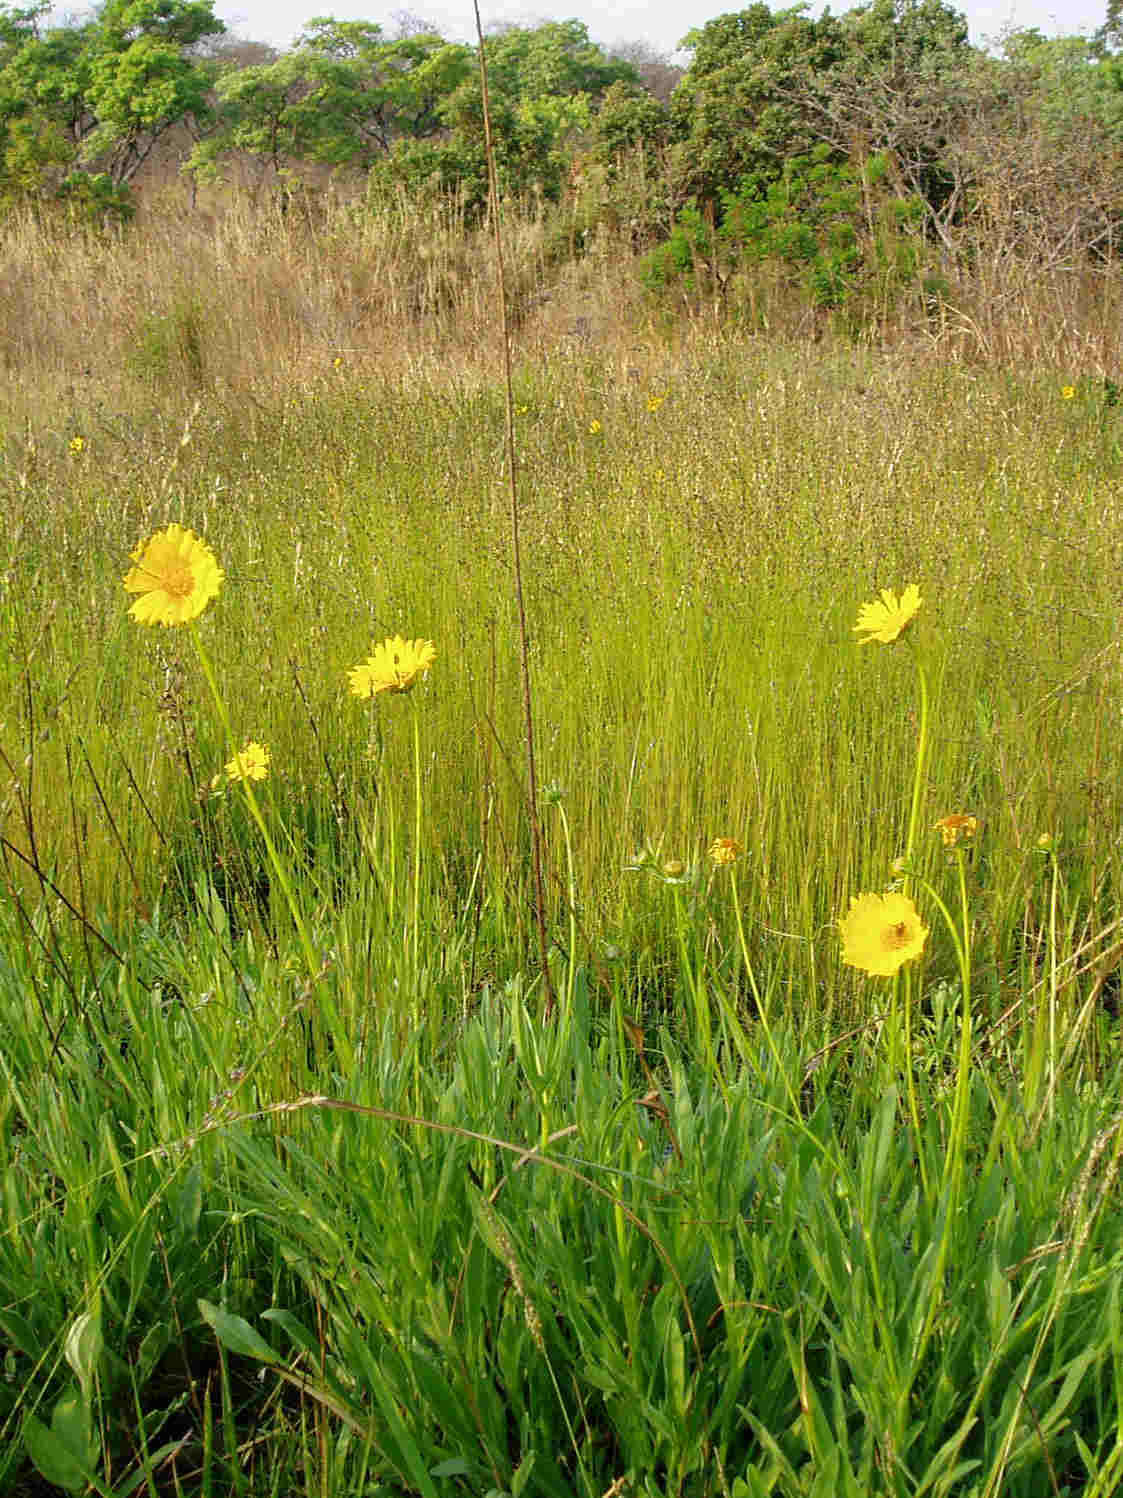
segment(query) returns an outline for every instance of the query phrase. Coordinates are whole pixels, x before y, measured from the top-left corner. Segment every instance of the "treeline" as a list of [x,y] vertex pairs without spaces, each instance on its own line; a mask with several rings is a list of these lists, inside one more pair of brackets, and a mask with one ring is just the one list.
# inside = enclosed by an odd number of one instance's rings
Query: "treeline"
[[[919,284],[938,297],[941,269],[982,254],[1039,268],[1109,266],[1118,258],[1123,191],[1123,64],[1113,51],[1123,35],[1116,0],[1096,36],[1047,40],[1035,29],[1010,32],[997,53],[971,46],[963,16],[941,0],[874,0],[841,16],[810,17],[803,6],[772,12],[764,3],[712,20],[683,38],[690,65],[681,70],[640,44],[607,51],[575,20],[498,30],[486,42],[499,186],[507,197],[564,205],[571,250],[604,227],[627,234],[651,285],[699,281],[727,291],[762,263],[783,267],[819,306],[839,307],[860,292],[891,296],[895,286]],[[344,174],[370,202],[451,197],[465,216],[481,212],[488,197],[481,86],[475,50],[406,20],[390,36],[375,22],[314,18],[288,53],[227,38],[210,0],[109,0],[87,19],[51,26],[46,4],[0,8],[0,213],[23,207],[126,222],[139,184],[157,159],[199,184],[237,174],[284,201],[318,175]]]

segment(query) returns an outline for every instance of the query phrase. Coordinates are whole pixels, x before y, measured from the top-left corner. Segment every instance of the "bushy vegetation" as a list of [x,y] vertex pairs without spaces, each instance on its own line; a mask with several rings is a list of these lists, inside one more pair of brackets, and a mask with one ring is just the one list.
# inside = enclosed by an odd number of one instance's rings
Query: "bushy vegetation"
[[[488,38],[490,108],[499,188],[505,198],[554,206],[570,223],[566,253],[582,254],[598,227],[627,224],[634,247],[651,252],[650,274],[662,285],[671,277],[691,292],[700,273],[736,301],[743,272],[767,260],[783,280],[795,272],[810,307],[836,310],[851,327],[878,326],[905,287],[937,295],[950,269],[976,269],[980,255],[1078,274],[1116,259],[1123,93],[1112,18],[1095,37],[1046,39],[1034,30],[1011,31],[996,53],[970,46],[963,17],[943,0],[872,0],[840,16],[755,5],[710,21],[682,39],[690,64],[678,69],[639,46],[606,52],[577,20],[504,28]],[[127,221],[153,184],[178,173],[194,185],[238,182],[289,207],[294,193],[322,189],[326,181],[376,214],[401,196],[416,207],[442,202],[471,219],[482,215],[488,194],[482,91],[474,50],[401,17],[393,35],[374,21],[311,20],[287,53],[227,38],[209,0],[115,0],[84,21],[52,25],[45,7],[0,7],[0,211],[55,210],[98,224]]]
[[[93,80],[158,57],[166,79],[204,78],[191,188],[151,179],[158,116],[126,147],[92,92],[66,125],[62,83],[35,118],[5,103],[7,163],[39,141],[0,221],[0,505],[0,1490],[6,1493],[612,1498],[1111,1498],[1123,1480],[1121,932],[1120,303],[1109,158],[1073,151],[1112,132],[1110,30],[1086,51],[1022,35],[1001,59],[976,55],[941,6],[822,19],[755,9],[702,28],[678,94],[642,55],[607,60],[572,23],[506,33],[494,54],[512,379],[507,385],[474,75],[441,39],[322,20],[286,58],[205,56],[209,9],[171,3],[38,35],[36,16],[7,13],[4,101],[34,46]],[[723,98],[744,159],[727,171],[716,153]],[[860,151],[826,136],[870,106]],[[253,110],[276,107],[275,160]],[[855,88],[862,55],[885,90]]]

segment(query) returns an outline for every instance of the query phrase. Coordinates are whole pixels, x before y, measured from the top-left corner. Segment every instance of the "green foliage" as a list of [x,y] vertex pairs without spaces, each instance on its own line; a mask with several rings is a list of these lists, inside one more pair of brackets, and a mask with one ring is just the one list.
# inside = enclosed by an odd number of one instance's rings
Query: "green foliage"
[[733,279],[747,277],[768,264],[784,270],[801,287],[812,307],[835,310],[854,301],[872,281],[877,284],[883,308],[886,290],[904,288],[915,278],[922,262],[915,231],[924,214],[920,200],[888,196],[877,188],[884,180],[884,158],[870,157],[862,172],[833,160],[828,147],[819,147],[806,157],[788,159],[778,180],[768,176],[745,179],[738,191],[721,193],[721,213],[713,225],[695,204],[680,210],[668,242],[646,255],[640,271],[650,289],[661,290],[678,281],[692,291],[702,271],[711,286],[726,287]]
[[748,177],[777,178],[787,157],[806,155],[818,142],[818,134],[802,95],[807,88],[814,88],[845,55],[841,24],[827,12],[818,20],[807,19],[802,6],[773,13],[761,2],[740,13],[720,17],[688,35],[684,42],[694,53],[690,68],[672,98],[671,113],[675,147],[675,180],[682,194],[713,203]]
[[[591,41],[582,21],[549,22],[534,28],[511,27],[487,39],[488,86],[497,175],[501,194],[519,196],[534,195],[555,201],[562,192],[574,144],[587,134],[607,92],[620,83],[637,84],[633,65],[610,57]],[[486,201],[488,179],[485,155],[482,96],[478,71],[473,64],[458,78],[449,77],[450,87],[438,106],[442,136],[419,149],[414,142],[402,142],[381,170],[387,183],[400,183],[411,191],[424,187],[455,193],[462,204],[476,210]]]
[[135,205],[127,185],[116,183],[108,172],[72,172],[59,183],[53,196],[72,215],[93,226],[121,225],[129,222],[135,215]]
[[1116,57],[1103,57],[1094,43],[1085,37],[1076,36],[1047,39],[1032,29],[1011,32],[1003,40],[1003,57],[1025,88],[1029,82],[1033,109],[1057,144],[1071,144],[1075,127],[1097,125],[1112,144],[1123,143],[1123,61]]
[[590,156],[605,166],[613,167],[623,154],[642,150],[647,166],[654,169],[668,140],[669,126],[669,113],[653,95],[631,82],[617,81],[608,88],[602,99],[590,133]]
[[220,115],[218,127],[196,146],[187,166],[203,176],[215,176],[220,159],[237,150],[277,173],[303,162],[368,166],[400,140],[412,142],[431,136],[441,125],[443,104],[473,66],[471,50],[427,33],[387,42],[376,25],[323,18],[312,22],[293,51],[270,63],[226,71],[217,81]]
[[[909,186],[942,201],[948,191],[939,154],[949,144],[933,129],[927,95],[940,90],[944,76],[966,66],[971,57],[964,18],[941,0],[878,0],[836,19],[828,11],[817,20],[808,19],[802,6],[772,14],[764,4],[713,21],[687,36],[695,59],[672,101],[676,180],[684,194],[715,205],[746,181],[779,181],[787,163],[828,145],[836,163],[886,151],[909,162]],[[904,119],[915,105],[924,117],[923,125],[909,132]]]
[[57,176],[57,172],[73,162],[75,151],[60,122],[47,111],[35,110],[9,120],[0,137],[3,141],[3,154],[0,163],[0,207],[9,207],[43,200],[47,196],[44,185]]
[[[40,10],[16,12],[4,9],[0,38],[0,139],[3,143],[4,196],[48,196],[58,191],[69,201],[85,199],[92,214],[126,216],[124,190],[168,130],[187,119],[200,124],[208,117],[209,74],[190,50],[201,40],[225,29],[214,16],[211,0],[109,0],[91,21],[39,31]],[[74,164],[90,174],[91,184],[83,190],[61,170]],[[99,178],[105,176],[113,190],[111,204]]]
[[167,312],[145,316],[140,321],[129,357],[129,366],[136,375],[151,382],[196,385],[203,381],[206,369],[206,313],[196,296],[181,296]]

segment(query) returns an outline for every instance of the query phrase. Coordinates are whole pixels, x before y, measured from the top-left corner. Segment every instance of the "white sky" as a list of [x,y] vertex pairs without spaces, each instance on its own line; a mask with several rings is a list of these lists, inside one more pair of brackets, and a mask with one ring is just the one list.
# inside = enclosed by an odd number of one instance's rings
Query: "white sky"
[[[671,53],[686,32],[716,16],[744,9],[752,0],[684,5],[673,0],[561,0],[557,10],[546,10],[524,0],[480,0],[484,26],[503,21],[533,24],[544,19],[582,19],[593,39],[608,46],[618,41],[643,40],[664,53]],[[393,16],[402,10],[429,22],[441,34],[456,41],[474,38],[474,15],[470,1],[435,0],[372,0],[218,0],[215,11],[237,35],[283,47],[289,45],[307,21],[318,15],[378,21],[388,35],[394,32]],[[1009,25],[1038,27],[1045,35],[1069,35],[1093,31],[1105,20],[1107,0],[962,0],[958,8],[967,14],[972,41],[978,44],[997,35]],[[836,0],[832,7],[836,14],[850,8],[845,0]],[[769,0],[772,10],[782,9],[792,0]],[[823,5],[813,3],[812,11],[819,14]]]

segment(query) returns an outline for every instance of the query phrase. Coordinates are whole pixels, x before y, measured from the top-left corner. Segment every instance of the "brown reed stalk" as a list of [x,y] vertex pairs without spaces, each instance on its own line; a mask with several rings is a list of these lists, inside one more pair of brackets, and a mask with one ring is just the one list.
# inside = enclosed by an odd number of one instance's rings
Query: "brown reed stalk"
[[489,213],[493,231],[504,364],[507,468],[509,477],[510,533],[514,593],[520,633],[520,654],[527,777],[527,808],[531,826],[536,925],[538,931],[545,996],[544,1014],[548,1018],[556,1005],[549,967],[549,952],[545,916],[541,824],[538,812],[532,688],[530,676],[528,634],[521,570],[520,513],[516,457],[510,333],[497,176],[492,136],[485,46],[478,0],[473,0],[477,34],[485,145],[489,184]]

